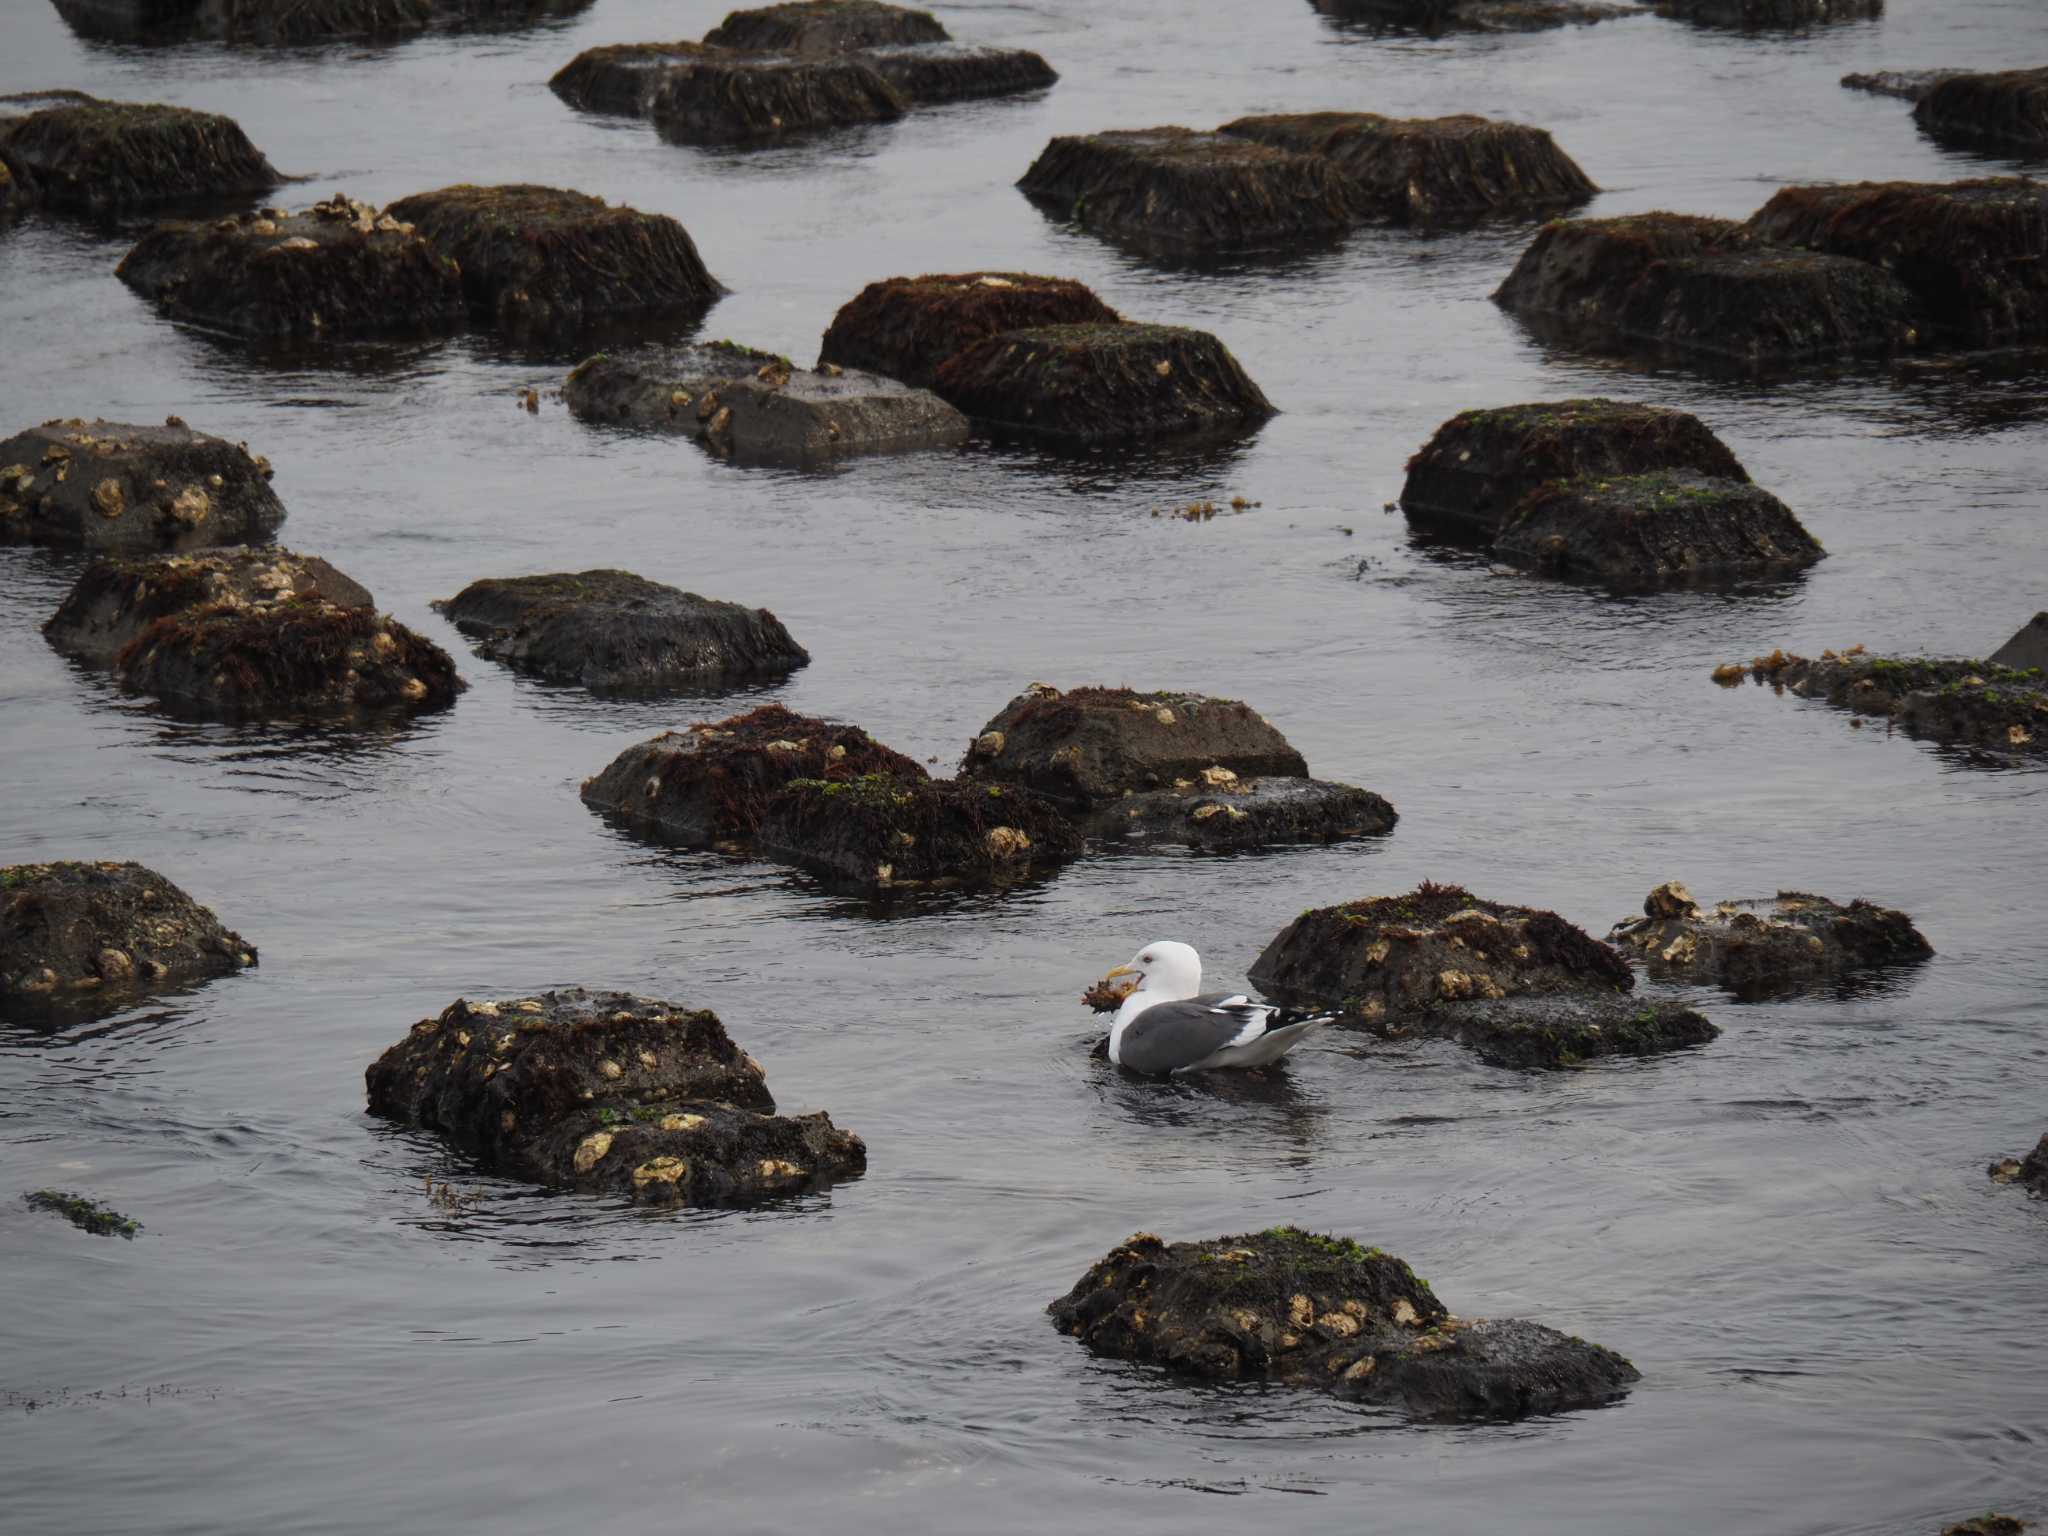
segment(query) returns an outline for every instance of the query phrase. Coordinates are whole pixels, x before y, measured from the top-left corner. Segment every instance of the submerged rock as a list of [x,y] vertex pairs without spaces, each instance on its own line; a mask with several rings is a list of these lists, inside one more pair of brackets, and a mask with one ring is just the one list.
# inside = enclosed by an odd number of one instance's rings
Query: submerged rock
[[1384,834],[1392,830],[1399,818],[1393,806],[1378,794],[1357,787],[1302,777],[1218,778],[1212,782],[1208,776],[1228,771],[1210,768],[1187,786],[1134,793],[1101,808],[1088,822],[1088,829],[1103,836],[1216,849],[1243,849]]
[[1521,500],[1490,548],[1495,556],[1549,575],[1598,581],[1622,589],[1790,572],[1815,564],[1826,552],[1782,501],[1751,483],[1682,472],[1663,472],[1608,478],[1585,476],[1540,488]]
[[951,35],[930,12],[869,0],[799,0],[789,3],[732,12],[704,38],[707,44],[741,50],[786,50],[808,55],[827,55],[891,44],[947,43]]
[[1736,686],[1747,676],[1778,691],[1822,700],[1860,715],[1889,717],[1909,732],[1932,739],[2006,751],[2048,751],[2048,681],[2039,668],[2014,669],[1983,660],[1948,658],[1894,658],[1869,655],[1860,644],[1840,654],[1826,650],[1818,660],[1776,651],[1745,666],[1736,664],[1715,669],[1715,681]]
[[2048,1197],[2048,1134],[2024,1160],[2006,1159],[1991,1165],[1989,1171],[1992,1178],[1999,1183],[2018,1183],[2037,1196]]
[[758,847],[767,854],[803,865],[839,887],[875,894],[904,888],[1004,884],[1046,872],[1081,853],[1081,834],[1049,799],[1015,786],[907,778],[883,772],[850,779],[794,779],[767,803],[758,832]]
[[226,116],[164,105],[107,101],[65,92],[60,100],[38,97],[0,98],[0,112],[10,100],[31,108],[24,116],[0,118],[0,160],[29,179],[50,206],[96,214],[145,205],[200,199],[260,195],[282,184],[280,175],[235,122]]
[[1914,118],[1924,130],[1938,138],[1977,144],[2036,147],[2048,145],[2048,67],[1985,73],[1929,71],[1927,87],[1915,97]]
[[292,600],[314,600],[345,608],[374,608],[372,594],[324,560],[282,550],[216,549],[190,554],[96,561],[84,571],[42,632],[57,651],[106,666],[159,621],[198,609],[215,606],[252,607]]
[[1402,1260],[1348,1240],[1279,1226],[1260,1233],[1173,1244],[1141,1232],[1093,1266],[1067,1294],[1047,1307],[1057,1328],[1106,1357],[1158,1364],[1180,1374],[1216,1381],[1265,1380],[1401,1409],[1421,1419],[1509,1418],[1597,1405],[1621,1396],[1640,1375],[1621,1355],[1533,1323],[1455,1318]]
[[118,1236],[130,1240],[142,1229],[142,1224],[101,1203],[79,1194],[51,1189],[43,1189],[23,1194],[24,1203],[31,1209],[59,1215],[81,1230],[91,1235]]
[[1438,34],[1453,31],[1496,32],[1527,32],[1573,25],[1587,25],[1628,16],[1648,14],[1646,8],[1633,4],[1586,3],[1582,0],[1310,0],[1314,10],[1335,20]]
[[1578,399],[1467,411],[1447,421],[1409,462],[1400,505],[1413,522],[1452,536],[1489,543],[1504,531],[1529,497],[1553,482],[1674,470],[1745,484],[1750,478],[1731,452],[1698,418],[1681,411],[1600,399]]
[[1223,125],[1221,133],[1331,160],[1355,186],[1357,203],[1375,217],[1407,223],[1500,212],[1522,212],[1583,202],[1599,189],[1543,129],[1467,115],[1427,119],[1396,119],[1360,111],[1246,117]]
[[820,343],[820,363],[865,369],[916,387],[931,387],[939,365],[973,342],[1008,331],[1055,324],[1120,324],[1122,319],[1083,284],[1068,279],[1004,271],[892,278],[870,284],[838,311]]
[[946,360],[936,371],[934,389],[969,416],[1000,428],[1082,444],[1226,430],[1263,422],[1276,411],[1224,344],[1210,333],[1185,328],[1125,323],[1038,326],[987,337]]
[[1173,253],[1283,247],[1346,230],[1366,211],[1354,186],[1329,160],[1228,134],[1164,127],[1053,138],[1017,185],[1030,198],[1092,230]]
[[699,145],[737,145],[767,142],[854,125],[895,121],[909,109],[909,101],[865,60],[852,54],[817,58],[778,54],[736,54],[710,47],[677,57],[659,73],[646,109],[660,134],[671,142]]
[[471,310],[488,319],[512,328],[563,326],[655,309],[701,313],[726,291],[706,268],[688,232],[674,218],[645,213],[576,192],[524,184],[500,186],[455,186],[399,200],[386,211],[391,218],[412,225],[440,254],[455,259]]
[[0,543],[29,542],[115,551],[135,551],[259,541],[274,533],[285,511],[270,486],[271,465],[242,446],[193,430],[173,416],[161,427],[76,419],[52,420],[0,442]]
[[1845,74],[1839,82],[1843,87],[1874,94],[1916,101],[1935,85],[1965,72],[1952,69],[1927,69]]
[[913,106],[1022,94],[1049,88],[1058,81],[1058,74],[1040,54],[1026,50],[953,43],[930,43],[872,48],[860,56]]
[[0,1017],[15,1019],[71,1010],[106,1011],[147,993],[230,973],[256,964],[256,949],[168,880],[138,864],[105,861],[28,864],[0,867]]
[[770,611],[702,597],[621,570],[603,570],[478,580],[453,597],[432,605],[477,642],[479,653],[551,677],[596,689],[665,690],[785,674],[809,662],[809,654]]
[[1446,1039],[1465,1046],[1490,1066],[1526,1070],[1567,1070],[1600,1059],[1649,1057],[1710,1043],[1721,1031],[1697,1011],[1670,999],[1594,994],[1523,996],[1494,1000],[1443,1003],[1425,1012],[1371,1025],[1372,1032],[1384,1039]]
[[1987,659],[1993,665],[2020,671],[2031,669],[2048,673],[2048,611],[2037,614]]
[[1819,24],[1872,18],[1883,14],[1885,0],[1657,0],[1656,9],[1660,15],[1706,26],[1740,28],[1802,27]]
[[778,1116],[760,1064],[734,1044],[716,1014],[646,997],[578,988],[503,1002],[455,1001],[436,1018],[423,1020],[365,1071],[369,1108],[374,1114],[436,1132],[495,1174],[584,1191],[622,1194],[639,1203],[693,1206],[748,1203],[822,1187],[865,1169],[865,1144],[822,1114]]
[[1614,925],[1609,942],[1642,955],[1651,976],[1722,987],[1739,996],[1756,997],[1792,991],[1857,970],[1922,960],[1935,952],[1905,913],[1858,899],[1844,907],[1822,896],[1781,890],[1774,900],[1724,901],[1709,909],[1700,908],[1683,885],[1672,881],[1653,890],[1645,901],[1643,916]]
[[211,223],[163,223],[144,236],[116,268],[116,276],[173,318],[194,321],[250,338],[328,338],[367,334],[436,332],[459,327],[465,312],[463,285],[458,265],[410,226],[340,195],[296,214],[274,209]]
[[585,421],[675,432],[700,440],[707,448],[743,462],[802,464],[861,454],[901,452],[956,445],[968,437],[967,418],[937,395],[890,379],[827,363],[815,371],[795,369],[786,358],[722,342],[679,347],[655,347],[616,357],[601,353],[580,364],[566,379],[561,395],[572,412]]

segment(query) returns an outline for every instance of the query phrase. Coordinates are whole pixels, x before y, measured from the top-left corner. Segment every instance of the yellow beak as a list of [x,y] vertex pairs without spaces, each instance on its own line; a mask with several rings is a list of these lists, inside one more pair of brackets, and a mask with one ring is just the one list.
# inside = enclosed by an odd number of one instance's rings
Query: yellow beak
[[1132,978],[1121,987],[1111,989],[1124,996],[1136,990],[1142,979],[1143,973],[1130,965],[1119,965],[1106,973],[1102,979],[1102,984],[1106,986],[1119,977]]

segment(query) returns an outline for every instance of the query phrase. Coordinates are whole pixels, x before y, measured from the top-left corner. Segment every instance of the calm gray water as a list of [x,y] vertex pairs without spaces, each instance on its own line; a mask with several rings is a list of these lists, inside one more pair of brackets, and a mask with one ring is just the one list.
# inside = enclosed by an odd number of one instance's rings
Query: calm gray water
[[[66,555],[0,549],[0,859],[132,857],[166,872],[262,947],[260,970],[59,1035],[0,1034],[0,1523],[13,1533],[710,1530],[1243,1530],[1919,1532],[1990,1505],[2048,1517],[2048,1211],[1983,1176],[2048,1130],[2048,961],[2040,942],[2043,771],[1987,769],[1807,703],[1710,685],[1709,667],[1782,644],[1984,653],[2048,600],[2048,384],[1960,369],[1723,386],[1545,351],[1486,301],[1528,234],[1363,232],[1331,252],[1231,272],[1159,271],[1048,222],[1010,185],[1052,133],[1325,107],[1486,112],[1547,125],[1607,191],[1593,208],[1743,214],[1793,180],[1967,175],[1985,165],[1924,141],[1904,105],[1839,90],[1846,69],[2048,62],[2039,0],[1894,0],[1883,22],[1752,39],[1647,18],[1533,37],[1401,40],[1336,29],[1299,0],[940,5],[956,37],[1039,48],[1064,74],[1045,98],[926,111],[890,127],[751,154],[697,152],[560,105],[545,80],[586,45],[702,34],[722,4],[621,0],[528,32],[288,54],[84,45],[38,0],[0,0],[0,92],[54,86],[231,111],[309,200],[340,190],[378,202],[461,179],[555,182],[679,216],[732,289],[704,331],[808,358],[833,310],[869,279],[1004,266],[1075,275],[1127,314],[1216,330],[1285,413],[1235,448],[1076,462],[979,447],[807,476],[726,468],[687,443],[619,439],[513,397],[563,370],[475,338],[267,364],[160,320],[110,276],[125,242],[51,219],[0,232],[0,430],[54,415],[183,416],[273,458],[291,547],[328,556],[458,656],[472,687],[453,710],[407,728],[317,736],[172,722],[49,652],[36,630],[78,569]],[[427,605],[478,576],[602,564],[775,609],[817,659],[772,695],[944,764],[1028,680],[1193,688],[1251,700],[1328,775],[1385,792],[1404,818],[1388,840],[1235,859],[1159,853],[1093,859],[1024,892],[871,912],[779,869],[637,846],[583,810],[575,786],[638,737],[733,707],[730,698],[618,704],[528,682],[474,657]],[[1906,907],[1941,954],[1890,991],[1710,1010],[1726,1033],[1704,1051],[1547,1077],[1487,1069],[1453,1047],[1324,1038],[1263,1095],[1119,1080],[1091,1059],[1079,988],[1155,936],[1194,941],[1226,985],[1301,907],[1406,888],[1427,876],[1606,927],[1671,876],[1711,899],[1795,886]],[[657,1215],[480,1178],[435,1143],[365,1117],[363,1065],[452,999],[583,982],[708,1004],[764,1062],[784,1108],[825,1107],[869,1141],[868,1177],[773,1211]],[[1041,1315],[1092,1260],[1138,1227],[1190,1238],[1287,1221],[1347,1232],[1410,1258],[1456,1312],[1537,1317],[1628,1353],[1645,1379],[1618,1407],[1510,1426],[1425,1427],[1307,1396],[1198,1389],[1089,1357]],[[1804,580],[1756,592],[1615,600],[1420,551],[1388,514],[1408,454],[1459,408],[1592,391],[1695,409],[1834,552]],[[134,1243],[91,1239],[15,1200],[43,1184],[89,1189],[147,1224]],[[1203,526],[1150,517],[1155,505],[1239,493],[1263,505]],[[428,1176],[481,1192],[457,1213],[426,1199]]]

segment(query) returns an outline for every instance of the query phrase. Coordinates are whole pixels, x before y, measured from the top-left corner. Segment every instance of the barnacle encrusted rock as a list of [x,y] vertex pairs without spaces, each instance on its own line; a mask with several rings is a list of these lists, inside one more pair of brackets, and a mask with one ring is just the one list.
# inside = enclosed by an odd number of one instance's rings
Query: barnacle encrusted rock
[[314,599],[345,608],[374,608],[371,593],[321,558],[299,555],[284,549],[212,549],[191,554],[97,560],[84,571],[42,632],[54,648],[66,654],[106,666],[160,620],[213,605],[257,607],[295,599]]
[[0,442],[0,543],[29,542],[125,552],[256,542],[269,538],[284,518],[284,509],[270,485],[271,466],[242,446],[194,430],[174,416],[160,427],[73,418],[49,421]]
[[1772,900],[1723,901],[1710,908],[1701,908],[1680,883],[1668,882],[1649,893],[1642,916],[1615,924],[1608,941],[1641,957],[1651,976],[1720,986],[1739,996],[1758,997],[1790,992],[1856,971],[1922,960],[1935,952],[1905,913],[1856,898],[1845,907],[1818,895],[1783,890]]
[[2034,1149],[2023,1159],[2005,1159],[1991,1165],[1988,1172],[1994,1181],[2002,1183],[2017,1183],[2036,1196],[2048,1198],[2048,1135],[2044,1135]]
[[1871,655],[1859,644],[1840,653],[1827,649],[1816,659],[1777,650],[1746,664],[1731,664],[1715,669],[1714,679],[1725,686],[1738,686],[1746,677],[1777,691],[1822,700],[1860,716],[1890,717],[1911,734],[2001,753],[2048,751],[2048,678],[2038,666],[2016,668],[1968,658],[1892,657]]
[[760,1064],[734,1043],[716,1014],[648,997],[576,988],[500,1002],[455,1001],[436,1018],[423,1020],[365,1071],[370,1112],[438,1133],[494,1173],[560,1187],[621,1194],[639,1203],[671,1205],[741,1204],[819,1188],[864,1170],[867,1155],[860,1137],[835,1127],[827,1114],[778,1116]]
[[874,894],[917,888],[1002,885],[1049,872],[1081,853],[1082,835],[1054,803],[1028,789],[955,780],[914,779],[880,773],[850,779],[796,779],[767,803],[756,840],[761,852],[805,866],[838,888]]
[[1092,1266],[1071,1291],[1047,1307],[1056,1327],[1101,1356],[1162,1366],[1175,1373],[1216,1381],[1267,1381],[1398,1408],[1421,1420],[1503,1419],[1590,1406],[1618,1398],[1640,1375],[1626,1358],[1532,1322],[1455,1318],[1404,1261],[1347,1239],[1278,1226],[1258,1233],[1171,1244],[1140,1232]]
[[[98,215],[146,205],[263,194],[282,183],[279,174],[230,117],[171,106],[102,100],[74,92],[0,98],[0,161],[35,187],[49,206]],[[17,116],[8,110],[11,104],[26,109]]]
[[867,370],[918,387],[930,387],[940,365],[970,344],[1000,333],[1044,325],[1121,323],[1121,318],[1082,283],[1069,279],[1010,272],[977,272],[887,279],[870,284],[838,311],[821,340],[820,363]]
[[1102,837],[1219,849],[1251,848],[1329,841],[1388,833],[1399,820],[1394,807],[1378,793],[1346,784],[1289,776],[1243,777],[1234,775],[1220,782],[1200,777],[1181,787],[1135,792],[1102,807],[1085,822],[1089,831]]
[[30,863],[0,867],[0,1018],[34,1020],[45,1016],[104,1012],[148,993],[230,973],[256,964],[256,949],[163,876],[130,861]]
[[476,642],[479,653],[549,677],[603,690],[668,690],[783,675],[809,662],[809,654],[770,611],[699,596],[621,570],[598,569],[585,572],[484,579],[433,605]]

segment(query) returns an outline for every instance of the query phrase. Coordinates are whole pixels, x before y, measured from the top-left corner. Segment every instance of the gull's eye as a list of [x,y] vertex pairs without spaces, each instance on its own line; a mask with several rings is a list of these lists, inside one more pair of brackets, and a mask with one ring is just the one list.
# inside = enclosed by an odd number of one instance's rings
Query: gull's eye
[[1147,954],[1142,956],[1141,957],[1141,963],[1151,963],[1154,959],[1153,955]]

